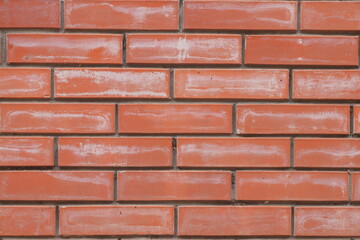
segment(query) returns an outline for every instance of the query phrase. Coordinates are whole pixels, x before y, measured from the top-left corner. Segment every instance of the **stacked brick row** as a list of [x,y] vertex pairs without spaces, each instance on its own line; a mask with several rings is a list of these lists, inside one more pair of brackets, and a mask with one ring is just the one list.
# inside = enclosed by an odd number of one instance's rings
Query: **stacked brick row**
[[360,237],[360,60],[359,55],[360,1],[286,1],[190,0],[0,0],[0,240],[24,239],[85,238],[135,239],[220,238],[228,239],[252,237],[276,238],[325,237]]

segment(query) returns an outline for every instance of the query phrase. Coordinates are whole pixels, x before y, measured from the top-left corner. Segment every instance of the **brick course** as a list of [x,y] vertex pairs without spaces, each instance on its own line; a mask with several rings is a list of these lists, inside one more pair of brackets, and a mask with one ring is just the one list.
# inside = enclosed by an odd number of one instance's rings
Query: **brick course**
[[110,240],[197,239],[280,238],[284,239],[330,237],[345,239],[360,237],[360,59],[359,55],[360,1],[334,1],[282,0],[278,1],[212,0],[0,0],[0,240],[40,239],[106,239]]

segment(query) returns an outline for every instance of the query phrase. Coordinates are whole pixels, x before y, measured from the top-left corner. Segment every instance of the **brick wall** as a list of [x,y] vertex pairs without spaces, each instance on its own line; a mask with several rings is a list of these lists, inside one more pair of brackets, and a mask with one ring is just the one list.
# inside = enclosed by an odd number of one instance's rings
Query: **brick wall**
[[0,72],[0,240],[48,238],[164,239],[181,238],[243,238],[360,237],[360,82],[359,57],[360,1],[308,1],[166,0],[0,0],[1,63]]

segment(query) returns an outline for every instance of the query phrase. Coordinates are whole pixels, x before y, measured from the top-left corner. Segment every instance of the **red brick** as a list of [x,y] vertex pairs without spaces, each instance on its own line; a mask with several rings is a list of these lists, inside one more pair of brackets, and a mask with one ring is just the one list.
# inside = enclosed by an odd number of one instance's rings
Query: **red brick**
[[360,201],[360,172],[354,172],[356,173],[352,173],[352,200],[355,201]]
[[58,160],[60,166],[72,166],[95,167],[168,167],[172,166],[172,142],[171,138],[157,138],[153,137],[149,138],[95,138],[73,137],[59,137]]
[[7,104],[0,104],[1,116],[1,132],[14,133],[111,133],[115,131],[115,106],[112,104],[88,104],[52,103],[9,103]]
[[335,99],[356,100],[360,98],[360,70],[295,70],[293,73],[293,93],[292,97],[295,99],[323,99],[328,100]]
[[197,99],[201,98],[216,99],[288,99],[288,84],[289,86],[288,70],[243,69],[181,69],[179,70],[175,70],[175,90],[174,94],[175,98],[192,98]]
[[358,66],[358,49],[359,45],[358,41],[358,37],[348,36],[292,36],[256,35],[246,36],[245,64],[252,64],[275,65],[323,65],[334,66],[338,65],[347,66]]
[[287,138],[231,138],[198,138],[191,137],[187,138],[177,138],[177,165],[180,167],[255,167],[290,167],[290,140]]
[[42,68],[0,68],[0,81],[1,85],[0,94],[0,98],[50,98],[51,93],[50,74],[50,69]]
[[294,166],[304,168],[360,168],[360,139],[355,139],[333,138],[329,139],[319,138],[304,138],[300,139],[296,138],[294,141]]
[[0,166],[52,166],[54,163],[54,142],[53,138],[47,137],[0,137]]
[[79,171],[0,171],[0,200],[15,201],[88,201],[103,200],[109,201],[113,200],[113,182],[114,176],[113,172],[101,172]]
[[350,108],[346,105],[331,105],[289,104],[267,104],[263,105],[255,104],[249,105],[237,105],[237,133],[240,134],[349,134],[350,130]]
[[266,200],[275,201],[344,201],[348,200],[348,172],[315,172],[293,171],[263,171],[259,172],[249,171],[238,171],[236,174],[236,199],[239,200],[262,201]]
[[60,0],[11,0],[0,0],[0,28],[60,28]]
[[232,115],[232,106],[228,104],[147,104],[124,104],[118,106],[119,114],[119,132],[122,133],[232,133],[232,125],[231,121]]
[[[101,237],[97,238],[89,237],[85,237],[83,238],[65,238],[68,240],[118,240],[118,238],[105,238]],[[56,238],[41,238],[41,240],[59,240],[63,238],[58,237]],[[3,240],[25,240],[22,238],[17,238],[11,237],[13,238],[3,238]],[[26,238],[26,240],[39,240],[39,238]],[[146,240],[144,239],[140,239],[139,237],[139,240]],[[133,238],[134,240],[136,239],[134,238]]]
[[139,205],[135,206],[66,206],[60,207],[60,235],[71,235],[75,236],[86,235],[167,235],[172,235],[174,232],[174,211],[173,207],[163,206],[144,206]]
[[0,206],[0,236],[55,236],[55,207],[47,206]]
[[360,132],[360,107],[359,105],[355,105],[354,108],[354,125],[353,127],[354,133],[359,134]]
[[122,64],[122,35],[98,34],[35,34],[11,33],[13,34],[7,34],[8,51],[7,56],[8,63],[61,63],[96,64]]
[[179,236],[264,236],[289,236],[291,231],[291,207],[260,206],[189,206],[183,207],[179,207],[179,228],[178,232]]
[[201,171],[133,171],[131,172],[119,172],[117,180],[118,192],[118,200],[123,201],[130,201],[134,200],[143,201],[160,201],[183,200],[231,200],[231,172]]
[[204,34],[129,34],[127,37],[127,47],[126,58],[128,63],[161,64],[241,64],[241,35],[213,34],[206,35]]
[[231,0],[221,1],[203,1],[192,0],[188,1],[184,1],[184,29],[216,29],[239,30],[296,30],[296,18],[297,14],[296,10],[297,6],[296,2],[290,2],[280,1],[276,2],[266,1],[235,1]]
[[303,2],[301,5],[301,30],[324,30],[337,31],[335,30],[344,31],[360,31],[360,2],[353,1],[335,2],[327,1],[325,2],[316,1],[312,2]]
[[99,69],[91,68],[66,68],[55,69],[54,78],[55,76],[55,97],[60,98],[170,98],[170,71],[161,69],[121,69],[103,68]]
[[324,207],[318,206],[316,207],[295,207],[295,235],[298,236],[347,236],[356,236],[360,235],[360,219],[359,221],[360,207],[346,207],[338,206]]
[[[68,237],[65,239],[70,240],[118,240],[118,238],[105,238],[101,237],[95,238],[91,237],[77,238],[68,238]],[[41,240],[59,240],[64,238],[56,237],[58,238],[41,238]],[[23,238],[17,238],[11,237],[13,238],[3,238],[3,240],[23,240]],[[26,238],[26,240],[39,240],[39,238]],[[141,240],[146,240],[144,239],[140,238],[138,239]],[[134,240],[136,239],[134,238],[133,238]]]
[[114,29],[137,30],[178,30],[178,1],[122,1],[104,0],[100,1],[96,0],[67,0],[65,3],[65,28],[70,29]]

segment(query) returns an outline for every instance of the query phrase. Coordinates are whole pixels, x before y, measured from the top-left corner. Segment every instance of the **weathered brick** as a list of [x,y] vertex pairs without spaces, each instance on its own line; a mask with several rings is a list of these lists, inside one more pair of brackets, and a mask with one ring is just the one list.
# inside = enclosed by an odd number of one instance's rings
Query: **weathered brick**
[[99,69],[93,68],[70,68],[68,69],[60,68],[55,70],[54,76],[55,78],[55,97],[60,98],[143,98],[170,98],[170,71],[161,69],[123,69],[103,68]]
[[64,166],[101,167],[168,167],[172,166],[172,142],[171,138],[154,138],[156,137],[142,138],[138,137],[134,138],[112,138],[92,137],[88,138],[82,137],[59,137],[58,147],[59,165]]
[[131,1],[95,0],[67,0],[65,3],[65,29],[113,29],[136,30],[178,30],[178,25],[179,11],[178,7],[179,5],[177,0],[153,1]]
[[241,64],[241,35],[197,34],[129,34],[127,37],[127,41],[126,58],[128,63],[137,64],[222,64]]
[[297,2],[273,1],[234,1],[230,0],[218,1],[210,1],[186,0],[184,3],[184,29],[210,29],[243,30],[296,30]]
[[7,35],[7,47],[8,49],[7,56],[8,63],[65,63],[90,64],[122,64],[122,35],[98,34],[57,34],[39,33],[35,34],[27,33],[12,33]]
[[0,94],[0,98],[51,98],[51,74],[50,69],[44,68],[0,68],[0,81],[1,85]]
[[134,171],[128,172],[119,172],[117,180],[118,192],[118,200],[123,201],[139,200],[140,201],[160,201],[183,200],[231,200],[231,172],[199,171]]
[[232,111],[232,106],[228,104],[126,104],[118,105],[119,113],[119,132],[122,133],[200,133],[231,133],[232,129],[231,119]]
[[174,76],[175,80],[174,93],[175,98],[203,99],[284,99],[288,99],[288,87],[289,83],[288,72],[287,70],[243,69],[220,69],[176,69]]
[[358,53],[359,41],[358,37],[346,36],[314,36],[268,35],[251,35],[246,37],[245,64],[278,65],[321,65],[334,66],[338,65],[343,66],[358,66]]
[[133,206],[108,206],[64,206],[60,207],[60,235],[64,236],[71,235],[75,236],[88,235],[170,235],[174,233],[174,211],[173,207],[163,206],[143,206],[139,205]]

